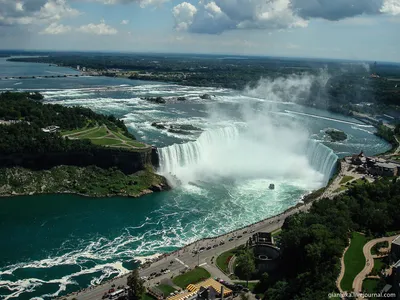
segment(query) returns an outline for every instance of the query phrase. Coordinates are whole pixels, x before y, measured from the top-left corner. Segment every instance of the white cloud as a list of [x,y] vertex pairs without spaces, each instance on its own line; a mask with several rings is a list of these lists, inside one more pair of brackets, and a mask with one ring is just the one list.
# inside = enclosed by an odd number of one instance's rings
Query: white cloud
[[227,30],[259,28],[262,29],[277,29],[299,27],[303,27],[307,26],[308,22],[294,14],[290,7],[290,0],[272,0],[268,1],[262,0],[232,0],[228,1],[224,0],[200,0],[198,6],[196,7],[186,2],[181,3],[173,8],[173,13],[176,23],[176,29],[181,30],[187,30],[192,32],[217,34]]
[[168,2],[171,0],[86,0],[89,1],[94,1],[99,2],[110,5],[117,4],[126,4],[135,3],[139,4],[142,8],[147,6],[154,5],[160,5],[166,2]]
[[69,26],[66,26],[61,24],[53,23],[46,28],[40,32],[40,34],[53,35],[57,35],[66,33],[71,31],[73,29]]
[[381,7],[381,12],[384,13],[393,15],[397,15],[400,14],[400,0],[385,0],[382,9]]
[[78,28],[78,31],[81,32],[90,34],[103,35],[114,35],[118,33],[118,31],[114,28],[106,24],[105,23],[103,19],[99,24],[95,24],[91,23],[86,25],[84,25]]
[[71,8],[65,0],[21,0],[17,2],[14,0],[0,0],[0,25],[21,25],[40,24],[53,23],[65,18],[76,17],[81,13],[78,10]]
[[128,25],[129,24],[129,20],[122,20],[121,23],[121,25]]
[[334,21],[361,16],[369,15],[390,14],[395,15],[400,13],[400,0],[228,0],[199,0],[198,4],[195,6],[187,2],[180,3],[174,7],[172,11],[175,19],[175,28],[178,30],[186,30],[190,32],[201,33],[218,34],[226,31],[238,29],[284,29],[302,27],[307,27],[309,20],[319,18]]
[[175,26],[176,30],[180,31],[183,30],[188,30],[193,21],[193,19],[197,12],[197,10],[195,6],[187,2],[183,2],[172,9],[172,13],[175,19]]

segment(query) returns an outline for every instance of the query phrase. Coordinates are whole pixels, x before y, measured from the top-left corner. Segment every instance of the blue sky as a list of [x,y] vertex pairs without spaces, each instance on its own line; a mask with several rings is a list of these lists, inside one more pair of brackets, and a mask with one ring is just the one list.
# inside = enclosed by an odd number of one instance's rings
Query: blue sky
[[146,52],[205,53],[217,53],[253,55],[314,57],[388,61],[400,62],[400,0],[198,0],[194,1],[168,0],[0,0],[0,49],[81,50]]

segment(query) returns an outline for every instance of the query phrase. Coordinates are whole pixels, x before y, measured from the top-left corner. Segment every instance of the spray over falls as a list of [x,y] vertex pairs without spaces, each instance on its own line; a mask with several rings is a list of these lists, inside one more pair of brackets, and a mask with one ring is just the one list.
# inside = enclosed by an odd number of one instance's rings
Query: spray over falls
[[198,180],[205,181],[221,178],[244,179],[242,180],[263,178],[273,180],[293,180],[302,181],[302,185],[308,188],[314,188],[322,186],[328,182],[338,158],[331,149],[320,143],[312,140],[306,139],[287,129],[275,128],[255,134],[250,128],[233,126],[204,131],[196,141],[183,144],[176,144],[160,149],[160,173],[172,179],[176,178],[183,183],[194,182]]

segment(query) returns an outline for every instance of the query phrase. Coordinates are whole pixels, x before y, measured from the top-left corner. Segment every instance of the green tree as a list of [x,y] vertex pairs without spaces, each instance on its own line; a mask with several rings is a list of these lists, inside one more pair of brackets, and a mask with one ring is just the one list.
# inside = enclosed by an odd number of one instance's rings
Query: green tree
[[253,253],[249,250],[246,250],[239,255],[237,259],[237,267],[239,270],[239,272],[245,276],[247,282],[247,286],[248,286],[248,282],[252,274],[256,272],[254,257]]
[[141,299],[142,294],[145,292],[145,287],[144,287],[142,279],[140,278],[138,269],[136,269],[132,271],[132,273],[128,276],[127,280],[127,284],[130,289],[129,293],[128,295],[129,299]]

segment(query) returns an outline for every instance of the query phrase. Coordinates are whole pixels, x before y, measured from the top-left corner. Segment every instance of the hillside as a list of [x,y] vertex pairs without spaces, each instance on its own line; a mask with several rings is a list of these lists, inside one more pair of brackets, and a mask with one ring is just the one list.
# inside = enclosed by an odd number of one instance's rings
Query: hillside
[[0,94],[0,195],[67,192],[85,194],[93,196],[103,196],[122,195],[137,196],[147,192],[162,190],[167,187],[166,180],[153,172],[153,165],[157,165],[158,157],[156,149],[148,145],[138,142],[133,135],[129,133],[123,122],[114,117],[97,114],[87,108],[45,104],[41,102],[43,97],[37,93],[15,93],[8,92]]

